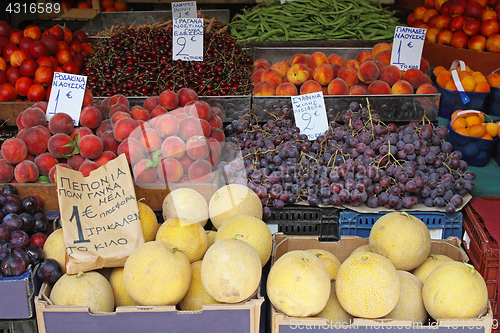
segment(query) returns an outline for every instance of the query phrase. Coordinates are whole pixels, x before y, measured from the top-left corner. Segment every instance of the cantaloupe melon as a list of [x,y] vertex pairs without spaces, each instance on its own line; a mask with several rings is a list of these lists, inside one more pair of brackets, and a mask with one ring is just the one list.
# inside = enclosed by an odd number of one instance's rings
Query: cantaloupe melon
[[66,247],[64,243],[63,232],[61,227],[52,232],[47,238],[44,244],[43,249],[43,254],[45,259],[51,258],[57,261],[60,265],[63,272],[66,272],[65,264],[66,256]]
[[390,313],[396,305],[401,295],[401,284],[395,268],[391,261],[380,255],[369,252],[358,252],[345,260],[341,265],[337,273],[336,286],[337,298],[344,309],[349,313],[355,317],[368,318],[380,318]]
[[131,296],[136,302],[142,305],[160,306],[165,305],[175,305],[183,298],[188,291],[191,279],[191,269],[188,257],[172,245],[162,241],[152,241],[143,244],[135,249],[131,254],[125,263],[123,275],[123,281],[127,294]]
[[147,242],[154,240],[157,231],[159,227],[158,221],[156,216],[153,210],[146,204],[141,202],[137,202],[139,215],[144,238],[144,241]]
[[433,270],[441,265],[446,262],[452,261],[454,260],[447,256],[440,254],[434,255],[436,254],[430,254],[424,262],[419,266],[412,271],[413,274],[418,278],[419,278],[422,283],[426,283],[425,282],[427,278]]
[[207,249],[214,244],[216,235],[217,235],[217,232],[213,230],[206,230],[207,237],[208,241]]
[[315,255],[316,256],[324,263],[330,274],[330,280],[335,280],[336,278],[337,272],[341,264],[339,260],[335,255],[328,251],[320,249],[308,249],[306,251]]
[[422,295],[425,307],[430,316],[435,319],[454,318],[476,318],[486,311],[488,303],[488,291],[484,279],[471,265],[455,261],[451,261],[443,264],[438,267],[427,277],[422,290]]
[[241,235],[238,239],[245,241],[254,247],[259,254],[261,261],[263,267],[268,261],[270,257],[273,243],[272,234],[267,224],[260,219],[246,214],[239,214],[241,215],[236,215],[229,218],[222,223],[216,233],[215,242],[225,239],[232,238],[237,235]]
[[65,274],[59,278],[53,287],[50,293],[49,298],[54,305],[88,306],[91,312],[112,312],[114,309],[114,300],[113,291],[111,286],[107,279],[100,274],[94,271],[84,272],[72,275]]
[[205,227],[209,216],[208,211],[208,205],[206,200],[200,193],[193,189],[187,188],[180,188],[171,192],[165,197],[162,205],[163,211],[163,216],[165,220],[173,218],[178,218],[188,223],[198,223]]
[[426,312],[422,297],[422,290],[423,284],[416,276],[406,271],[397,270],[397,273],[399,277],[401,285],[401,295],[398,302],[393,310],[383,318],[403,320],[409,320],[413,322],[424,323],[427,318],[427,312]]
[[183,299],[178,304],[180,309],[184,311],[196,311],[202,309],[203,305],[212,304],[218,304],[218,302],[212,297],[208,293],[203,286],[201,279],[201,269],[202,261],[200,260],[195,262],[191,263],[192,277],[189,289],[187,293]]
[[209,216],[212,223],[217,230],[227,218],[235,215],[246,214],[257,218],[262,219],[263,215],[262,203],[255,192],[243,185],[237,184],[230,184],[221,188],[214,193],[209,202]]
[[128,295],[125,289],[123,281],[123,273],[124,267],[115,267],[111,272],[109,279],[110,284],[113,290],[114,298],[116,307],[121,306],[136,306],[141,305]]
[[336,293],[335,284],[335,280],[331,284],[331,290],[329,299],[325,307],[320,313],[315,316],[317,317],[324,318],[328,320],[328,324],[333,326],[336,324],[350,325],[353,318],[350,314],[343,309],[338,300]]
[[369,238],[369,243],[371,251],[387,258],[393,263],[396,269],[409,271],[419,266],[426,259],[429,254],[431,245],[431,240],[429,231],[426,225],[419,219],[405,212],[393,212],[384,215],[378,219],[372,227]]
[[352,251],[350,255],[357,254],[355,253],[362,252],[373,252],[370,249],[370,245],[368,244],[360,246],[359,247]]
[[322,261],[313,254],[305,251],[296,250],[285,253],[277,260],[270,269],[267,281],[267,294],[273,306],[279,311],[289,316],[300,317],[314,316],[323,310],[327,303],[330,296],[331,287],[330,274]]
[[223,303],[236,303],[244,301],[253,295],[256,291],[260,283],[262,271],[261,261],[258,253],[253,246],[242,240],[233,238],[217,241],[206,252],[202,262],[201,271],[201,275],[202,283],[206,291],[216,300]]

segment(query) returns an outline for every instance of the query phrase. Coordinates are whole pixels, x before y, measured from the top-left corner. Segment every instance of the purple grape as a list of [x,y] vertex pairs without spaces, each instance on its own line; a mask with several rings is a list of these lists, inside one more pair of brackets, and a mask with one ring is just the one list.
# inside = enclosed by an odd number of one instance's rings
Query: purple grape
[[412,208],[414,204],[414,201],[412,197],[404,197],[402,201],[404,207],[408,209]]
[[424,200],[424,204],[428,207],[433,207],[434,205],[434,199],[430,198],[432,197],[428,197]]
[[[263,219],[268,219],[270,218],[272,213],[269,207],[263,207]],[[44,263],[45,262],[50,259],[45,259]]]

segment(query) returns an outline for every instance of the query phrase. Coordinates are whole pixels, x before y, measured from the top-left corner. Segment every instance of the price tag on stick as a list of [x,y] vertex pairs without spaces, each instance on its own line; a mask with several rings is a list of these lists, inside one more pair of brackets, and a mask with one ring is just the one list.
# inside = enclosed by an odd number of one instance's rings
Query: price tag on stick
[[204,26],[202,18],[175,18],[173,21],[173,60],[194,61],[203,61],[203,40]]
[[411,68],[415,68],[419,69],[420,65],[423,47],[426,33],[426,29],[396,26],[391,57],[391,65],[394,65],[405,71]]
[[328,128],[328,121],[326,113],[326,109],[322,92],[317,92],[315,93],[307,94],[291,97],[294,115],[296,124],[299,128],[301,134],[306,134],[310,140],[313,140],[320,135],[324,134]]
[[56,113],[66,113],[70,115],[76,127],[78,125],[86,87],[87,77],[85,76],[64,73],[54,72],[51,92],[48,103],[46,115],[47,122]]
[[175,18],[197,18],[197,8],[196,1],[188,1],[184,2],[173,2],[172,5],[172,17]]

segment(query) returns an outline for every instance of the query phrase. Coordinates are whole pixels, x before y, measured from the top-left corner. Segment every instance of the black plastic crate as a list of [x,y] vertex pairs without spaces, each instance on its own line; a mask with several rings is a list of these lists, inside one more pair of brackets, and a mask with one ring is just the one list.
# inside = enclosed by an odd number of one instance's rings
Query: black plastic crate
[[276,224],[278,227],[278,231],[288,235],[309,235],[318,236],[320,241],[337,241],[339,233],[339,222],[340,212],[339,208],[329,207],[299,206],[286,206],[282,209],[277,209],[271,208],[271,217],[264,221],[268,224]]
[[36,318],[31,319],[15,320],[0,320],[0,333],[38,333]]

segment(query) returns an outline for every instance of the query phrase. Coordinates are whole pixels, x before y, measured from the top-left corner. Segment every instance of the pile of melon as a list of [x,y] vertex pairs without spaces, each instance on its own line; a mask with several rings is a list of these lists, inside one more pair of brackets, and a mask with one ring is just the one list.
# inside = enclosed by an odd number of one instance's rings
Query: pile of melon
[[431,253],[431,240],[429,231],[424,223],[417,218],[404,212],[393,212],[381,216],[373,226],[369,238],[369,243],[353,251],[350,256],[341,263],[334,254],[321,250],[312,249],[307,251],[295,250],[286,253],[276,260],[270,270],[267,282],[267,294],[276,311],[292,317],[305,317],[314,316],[327,319],[331,323],[350,324],[353,318],[381,319],[395,319],[426,324],[430,319],[459,318],[478,318],[488,310],[488,295],[486,285],[483,278],[471,265],[453,260],[445,255]]
[[[262,221],[262,205],[257,195],[244,185],[232,184],[219,188],[208,201],[195,190],[187,188],[176,189],[167,195],[163,202],[163,223],[159,224],[153,211],[143,203],[138,203],[145,243],[133,250],[123,267],[86,272],[74,275],[64,274],[53,286],[49,297],[54,305],[88,306],[92,312],[112,312],[117,306],[160,306],[175,305],[180,310],[193,311],[202,309],[204,305],[223,303],[240,303],[256,296],[261,282],[262,268],[270,259],[272,247],[272,235],[266,223]],[[59,244],[48,250],[64,266],[64,244],[61,231],[58,240],[52,243]]]

